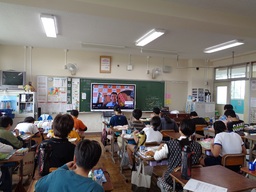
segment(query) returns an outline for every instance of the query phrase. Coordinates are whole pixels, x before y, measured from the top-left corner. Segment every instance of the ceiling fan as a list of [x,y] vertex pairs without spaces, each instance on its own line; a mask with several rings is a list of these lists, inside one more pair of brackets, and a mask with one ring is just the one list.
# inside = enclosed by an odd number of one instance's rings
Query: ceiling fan
[[78,69],[77,65],[76,64],[68,63],[69,64],[65,64],[65,69],[69,70],[71,74],[71,75],[75,75]]

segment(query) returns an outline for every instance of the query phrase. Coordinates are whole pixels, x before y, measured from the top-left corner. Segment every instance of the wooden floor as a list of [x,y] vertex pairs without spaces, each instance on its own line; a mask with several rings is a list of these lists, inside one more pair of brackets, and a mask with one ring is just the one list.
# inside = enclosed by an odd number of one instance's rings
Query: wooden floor
[[[110,149],[110,145],[104,148],[102,144],[103,149],[105,149],[99,162],[100,167],[101,166],[103,165],[105,169],[109,172],[112,184],[113,184],[114,192],[131,192],[131,185],[130,181],[131,177],[131,170],[128,169],[124,170],[123,174],[120,173],[120,169],[119,166],[120,162],[120,158],[116,155],[115,156],[115,164],[112,160],[111,155],[108,151]],[[101,134],[99,133],[88,133],[90,134],[86,134],[86,138],[96,140],[100,142],[100,138]],[[151,187],[150,191],[159,192],[160,190],[156,187],[155,182],[151,185]],[[27,190],[32,180],[30,179],[24,183],[24,188]]]

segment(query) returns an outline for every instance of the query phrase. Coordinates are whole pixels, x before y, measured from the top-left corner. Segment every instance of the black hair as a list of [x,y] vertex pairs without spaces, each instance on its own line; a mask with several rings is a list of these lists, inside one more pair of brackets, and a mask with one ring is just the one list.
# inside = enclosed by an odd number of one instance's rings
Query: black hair
[[30,117],[26,117],[24,120],[24,122],[29,123],[34,123],[35,119],[33,117],[29,116]]
[[197,112],[193,111],[190,113],[190,117],[193,116],[198,116]]
[[150,123],[153,127],[154,131],[157,131],[159,127],[161,124],[161,120],[159,116],[155,116],[151,118],[151,122]]
[[7,116],[1,116],[0,119],[0,123],[1,127],[6,128],[10,125],[12,126],[13,125],[13,121],[11,117]]
[[164,118],[167,123],[172,123],[172,118],[171,120],[169,110],[163,109],[165,110],[161,110],[161,114],[160,112],[162,118]]
[[158,107],[154,107],[153,110],[154,113],[158,115],[160,114],[160,108]]
[[78,117],[79,113],[78,110],[71,110],[71,113],[70,114],[75,117]]
[[137,108],[133,110],[132,114],[135,119],[138,120],[141,118],[142,114],[142,110],[138,108]]
[[213,125],[215,131],[215,135],[219,133],[224,132],[226,130],[226,126],[224,122],[222,121],[215,121]]
[[97,142],[98,141],[85,139],[78,143],[75,149],[74,155],[75,153],[76,162],[77,166],[81,167],[85,170],[91,170],[98,162],[101,156],[101,154],[102,150],[100,144]]
[[113,110],[119,113],[123,112],[121,111],[121,107],[119,105],[115,105],[113,109],[115,109]]
[[112,92],[111,95],[114,95],[112,94],[117,95],[117,92]]
[[230,116],[234,118],[236,117],[236,114],[234,110],[230,109],[229,109],[225,111],[224,114],[226,117]]
[[224,106],[224,110],[230,110],[228,109],[233,110],[233,106],[231,104],[227,104]]
[[52,128],[54,132],[54,135],[61,138],[66,138],[73,128],[74,126],[74,121],[71,115],[67,114],[61,115],[63,114],[58,114],[54,119],[52,124]]
[[195,131],[195,126],[192,120],[190,119],[185,119],[181,121],[180,126],[180,131],[187,137],[191,136]]

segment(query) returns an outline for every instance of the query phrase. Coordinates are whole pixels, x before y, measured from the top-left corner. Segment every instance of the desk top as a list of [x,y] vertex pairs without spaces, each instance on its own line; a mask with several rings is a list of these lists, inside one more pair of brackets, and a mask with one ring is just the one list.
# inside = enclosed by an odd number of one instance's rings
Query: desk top
[[248,135],[244,136],[244,138],[249,140],[256,141],[256,135]]
[[[170,137],[172,139],[177,139],[181,136],[179,132],[169,131],[167,131],[163,133],[163,136]],[[199,134],[195,134],[196,139],[201,139],[205,137]]]
[[[216,166],[212,166],[200,168],[192,168],[192,173],[191,171],[192,178],[201,181],[211,184],[223,187],[228,189],[228,192],[242,191],[254,188],[256,188],[256,184],[255,180],[251,179],[249,179],[226,168],[220,165],[214,165]],[[173,178],[184,186],[187,182],[189,180],[185,180],[181,178],[181,173],[182,172],[178,171],[177,172],[173,172],[170,174]]]
[[13,154],[9,159],[4,160],[0,160],[0,164],[5,163],[16,162],[20,162],[22,159],[23,161],[24,155],[17,155]]

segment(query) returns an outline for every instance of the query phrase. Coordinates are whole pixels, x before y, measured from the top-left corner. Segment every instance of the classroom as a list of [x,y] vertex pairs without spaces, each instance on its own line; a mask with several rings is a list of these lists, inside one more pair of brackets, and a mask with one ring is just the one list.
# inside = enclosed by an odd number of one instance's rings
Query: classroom
[[[79,111],[79,117],[88,127],[86,134],[100,135],[105,126],[102,122],[110,120],[113,110],[92,108],[93,99],[103,102],[103,91],[93,97],[92,84],[98,84],[135,85],[134,89],[136,94],[133,108],[142,108],[142,118],[146,119],[151,117],[153,107],[167,108],[171,111],[177,111],[181,114],[189,114],[191,110],[190,106],[191,102],[212,103],[211,107],[205,108],[199,112],[199,116],[213,120],[224,114],[224,104],[232,104],[237,115],[248,125],[256,125],[256,32],[254,8],[256,4],[253,0],[244,3],[236,1],[217,2],[194,0],[190,2],[170,0],[112,1],[93,1],[89,0],[75,1],[63,1],[53,0],[51,4],[46,2],[22,1],[13,0],[9,2],[0,0],[0,24],[1,28],[0,37],[0,102],[6,100],[6,96],[11,97],[11,105],[14,110],[13,127],[23,120],[25,116],[33,116],[37,119],[42,114],[48,114],[55,118],[59,113],[64,114],[75,108]],[[36,91],[27,92],[22,88],[9,88],[2,86],[2,72],[9,71],[25,72],[25,85],[31,82]],[[44,15],[54,16],[57,23],[58,32],[56,38],[46,37],[40,17]],[[164,34],[145,46],[136,46],[136,40],[151,29],[160,29]],[[212,53],[204,53],[207,48],[233,40],[245,43],[238,46]],[[22,94],[33,97],[32,107],[28,113],[21,112]],[[128,121],[132,119],[132,110],[122,110]],[[199,90],[203,90],[203,100],[199,99]],[[210,96],[206,102],[207,91]],[[61,82],[65,82],[65,86],[60,86]],[[54,96],[58,92],[58,97]]]

